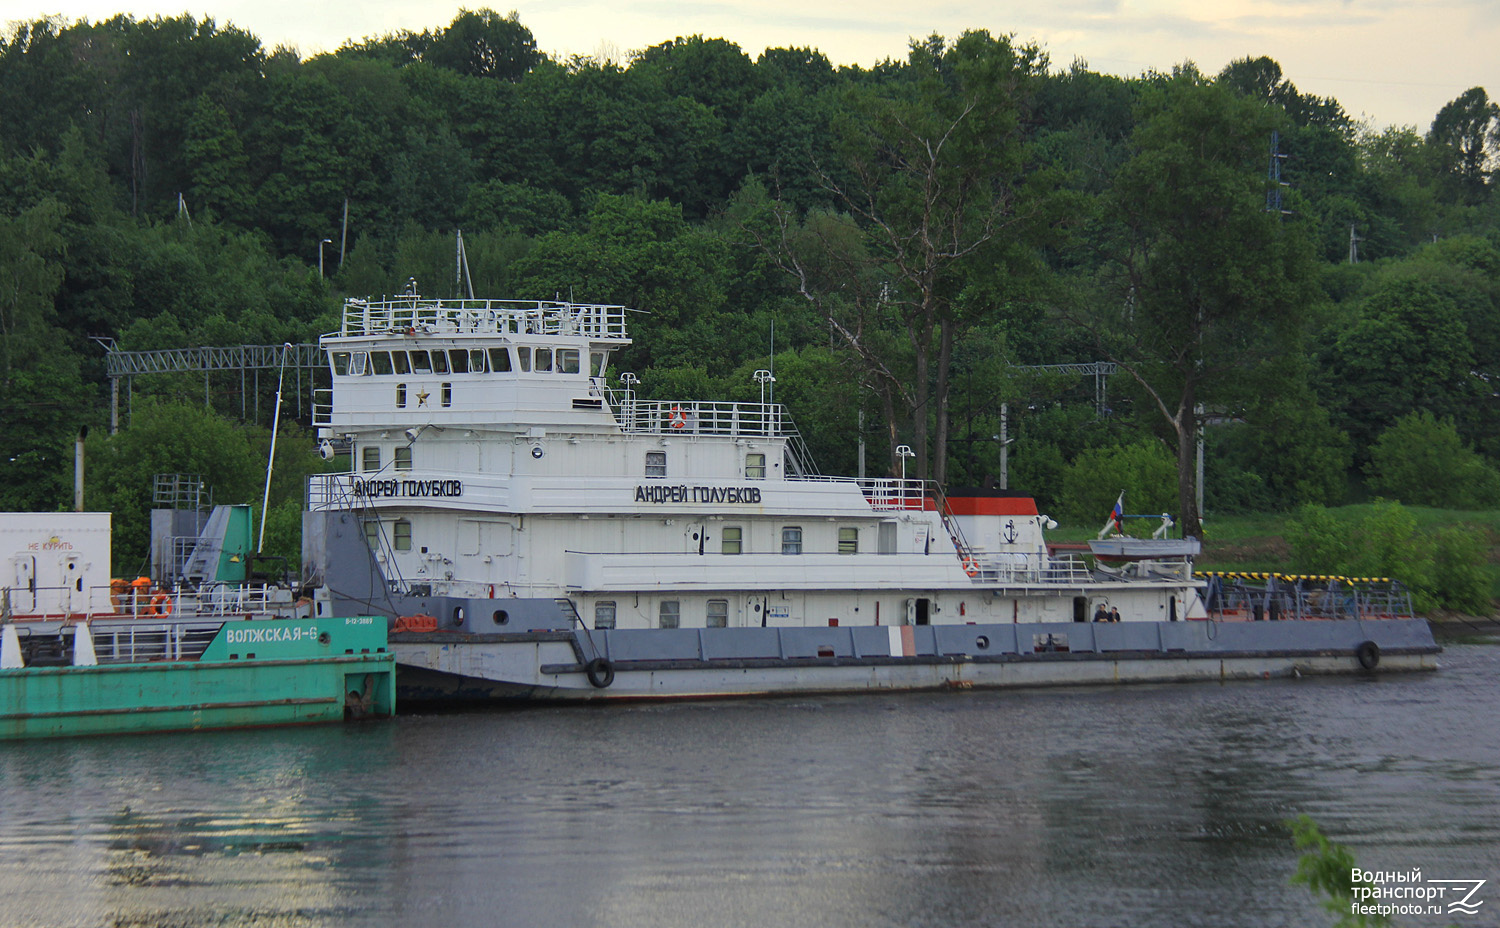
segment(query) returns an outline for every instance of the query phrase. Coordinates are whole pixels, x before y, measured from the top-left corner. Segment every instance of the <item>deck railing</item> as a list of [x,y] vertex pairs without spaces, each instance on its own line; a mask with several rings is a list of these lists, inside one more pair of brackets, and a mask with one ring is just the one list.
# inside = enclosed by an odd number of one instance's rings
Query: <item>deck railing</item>
[[384,301],[349,300],[345,303],[340,336],[382,335],[395,333],[513,335],[525,334],[576,335],[595,339],[626,340],[625,307],[613,305],[541,301],[439,300],[408,296]]

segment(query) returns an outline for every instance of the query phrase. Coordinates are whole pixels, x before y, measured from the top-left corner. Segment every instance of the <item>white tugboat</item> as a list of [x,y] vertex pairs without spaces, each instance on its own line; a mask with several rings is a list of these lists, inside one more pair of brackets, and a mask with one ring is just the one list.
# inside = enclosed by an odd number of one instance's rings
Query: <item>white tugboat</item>
[[423,299],[412,290],[396,300],[346,303],[341,330],[322,339],[332,367],[331,401],[316,413],[326,453],[347,447],[355,470],[311,479],[304,527],[304,570],[318,616],[387,615],[403,700],[604,699],[1165,680],[1434,667],[1437,650],[1426,622],[1412,618],[1404,595],[1355,590],[1354,604],[1311,619],[1310,599],[1271,590],[1281,622],[1223,621],[1190,566],[1195,547],[1165,538],[1157,554],[1134,542],[1118,569],[1049,550],[1042,532],[1049,522],[1025,495],[985,490],[944,492],[927,481],[818,475],[786,411],[772,403],[641,400],[628,373],[609,386],[612,356],[628,344],[623,306]]

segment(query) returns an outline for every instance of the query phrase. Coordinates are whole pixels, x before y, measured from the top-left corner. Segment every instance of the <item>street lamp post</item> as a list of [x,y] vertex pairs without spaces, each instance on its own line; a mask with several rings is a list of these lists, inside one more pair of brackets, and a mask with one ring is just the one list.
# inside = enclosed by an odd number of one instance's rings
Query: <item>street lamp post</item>
[[332,244],[332,240],[325,238],[319,242],[319,266],[320,278],[324,278],[324,246],[328,244]]

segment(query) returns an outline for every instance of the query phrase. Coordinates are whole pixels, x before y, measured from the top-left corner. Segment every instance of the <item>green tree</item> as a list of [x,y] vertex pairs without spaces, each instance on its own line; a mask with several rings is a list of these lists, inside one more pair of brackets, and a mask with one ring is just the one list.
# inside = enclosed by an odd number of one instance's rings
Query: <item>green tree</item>
[[1500,104],[1490,101],[1483,87],[1473,87],[1442,108],[1435,117],[1427,137],[1428,144],[1438,153],[1448,178],[1449,187],[1458,202],[1474,206],[1486,199],[1489,190],[1490,162],[1500,144]]
[[1409,504],[1465,509],[1488,508],[1500,503],[1500,472],[1464,445],[1452,420],[1439,420],[1428,411],[1416,411],[1401,417],[1380,436],[1371,450],[1370,461],[1366,466],[1370,488],[1374,493]]
[[474,11],[462,9],[449,26],[427,42],[422,56],[426,62],[469,76],[514,81],[519,79],[542,59],[531,31],[519,22],[515,12],[502,16],[489,9]]
[[1095,521],[1102,523],[1123,491],[1127,511],[1133,514],[1152,514],[1169,512],[1175,497],[1174,465],[1172,459],[1159,442],[1147,439],[1128,445],[1088,449],[1078,455],[1063,475],[1063,510],[1070,521],[1086,524]]
[[1265,211],[1264,162],[1267,139],[1280,120],[1275,112],[1221,84],[1209,83],[1189,67],[1170,77],[1160,77],[1141,92],[1140,123],[1132,138],[1133,156],[1116,177],[1111,204],[1117,237],[1112,245],[1117,264],[1107,278],[1111,290],[1106,309],[1095,321],[1104,349],[1137,381],[1168,427],[1177,452],[1178,506],[1184,533],[1197,536],[1196,444],[1203,417],[1214,407],[1238,406],[1254,371],[1297,345],[1298,331],[1317,295],[1312,281],[1310,248],[1298,228]]

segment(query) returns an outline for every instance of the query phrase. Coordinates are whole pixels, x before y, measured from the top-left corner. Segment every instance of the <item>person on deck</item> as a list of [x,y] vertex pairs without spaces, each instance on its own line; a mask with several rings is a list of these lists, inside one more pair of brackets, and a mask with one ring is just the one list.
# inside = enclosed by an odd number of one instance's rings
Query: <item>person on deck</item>
[[1093,622],[1106,622],[1110,621],[1110,616],[1104,604],[1100,603],[1097,607],[1093,617]]

